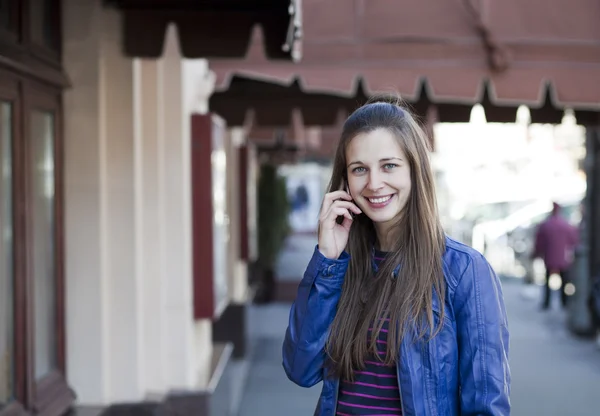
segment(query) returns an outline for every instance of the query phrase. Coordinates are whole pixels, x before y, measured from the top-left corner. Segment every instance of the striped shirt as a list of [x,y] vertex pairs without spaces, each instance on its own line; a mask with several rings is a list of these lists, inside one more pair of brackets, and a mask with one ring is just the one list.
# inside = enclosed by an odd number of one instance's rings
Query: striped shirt
[[[355,371],[353,383],[347,380],[341,380],[339,390],[336,414],[342,416],[351,415],[396,416],[402,414],[400,396],[396,366],[387,366],[372,355],[365,360],[365,368],[361,371]],[[385,319],[376,343],[378,353],[383,360],[386,353],[389,319]],[[385,257],[386,253],[375,251],[374,256],[375,263],[377,267]]]

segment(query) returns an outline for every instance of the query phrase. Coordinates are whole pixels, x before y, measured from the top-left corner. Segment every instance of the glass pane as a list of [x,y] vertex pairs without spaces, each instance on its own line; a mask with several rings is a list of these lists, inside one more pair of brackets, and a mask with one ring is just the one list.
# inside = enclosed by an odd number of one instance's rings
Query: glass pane
[[13,23],[12,19],[14,11],[15,3],[14,5],[14,0],[0,0],[0,28],[3,28],[9,31],[13,31]]
[[56,368],[56,325],[55,274],[56,266],[55,262],[54,171],[54,118],[51,113],[34,111],[31,116],[30,170],[31,229],[32,265],[31,263],[34,285],[34,318],[35,340],[35,376],[38,380]]
[[11,399],[13,390],[14,371],[13,364],[14,329],[13,306],[13,235],[12,212],[12,110],[10,103],[0,102],[0,409]]
[[55,0],[38,0],[39,5],[30,9],[31,36],[34,42],[53,50],[56,50],[58,45],[58,23],[56,20],[56,11],[59,3]]

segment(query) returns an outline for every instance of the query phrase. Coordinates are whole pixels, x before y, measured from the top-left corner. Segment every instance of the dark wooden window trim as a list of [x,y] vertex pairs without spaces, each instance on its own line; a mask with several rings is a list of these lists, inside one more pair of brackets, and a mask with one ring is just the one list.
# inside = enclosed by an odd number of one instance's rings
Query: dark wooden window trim
[[13,177],[13,255],[14,262],[13,271],[14,281],[13,285],[14,313],[14,361],[15,369],[14,392],[16,401],[1,412],[1,416],[19,414],[27,404],[31,397],[27,388],[26,367],[27,359],[26,355],[27,345],[27,339],[25,334],[27,309],[24,302],[27,297],[25,293],[26,287],[24,268],[25,261],[23,244],[20,244],[24,231],[23,227],[24,213],[21,196],[23,189],[19,166],[22,154],[19,144],[22,133],[22,106],[19,82],[18,78],[4,71],[0,71],[0,100],[11,102],[12,130],[12,155]]
[[[15,244],[14,251],[15,266],[14,268],[15,326],[15,397],[16,401],[0,412],[0,416],[16,416],[34,414],[42,416],[54,416],[62,414],[72,405],[75,395],[66,382],[65,331],[65,308],[63,220],[63,179],[62,114],[61,87],[52,88],[36,82],[31,79],[0,68],[0,98],[12,103],[13,131],[13,184],[14,208],[13,212]],[[30,272],[29,255],[30,239],[28,227],[29,215],[29,198],[27,173],[30,154],[28,147],[31,115],[36,109],[53,113],[55,134],[54,148],[55,166],[55,208],[56,302],[56,334],[57,368],[42,379],[36,382],[34,375],[34,365],[33,277]]]
[[[69,408],[75,397],[64,377],[66,373],[65,346],[65,302],[64,295],[65,291],[64,282],[63,208],[62,139],[62,122],[61,91],[44,87],[30,82],[25,84],[24,93],[24,114],[25,126],[30,126],[29,122],[33,111],[41,110],[52,114],[54,119],[54,164],[55,204],[54,208],[55,222],[55,263],[56,267],[55,276],[56,299],[55,324],[56,331],[55,335],[57,356],[56,360],[57,368],[38,382],[34,382],[33,401],[33,408],[42,415],[54,415],[61,414]],[[33,282],[28,289],[29,296],[28,303],[31,342],[28,343],[30,356],[28,370],[30,380],[34,381],[33,336]],[[24,143],[30,143],[29,131],[25,128]],[[25,172],[29,172],[29,159],[24,164]],[[28,281],[32,282],[32,276],[28,269]],[[30,152],[26,146],[25,153],[29,158]],[[29,181],[27,177],[25,182],[29,187]],[[32,235],[28,231],[27,238]],[[29,212],[26,218],[31,218]],[[29,211],[30,205],[25,208]],[[31,243],[26,245],[31,248]]]

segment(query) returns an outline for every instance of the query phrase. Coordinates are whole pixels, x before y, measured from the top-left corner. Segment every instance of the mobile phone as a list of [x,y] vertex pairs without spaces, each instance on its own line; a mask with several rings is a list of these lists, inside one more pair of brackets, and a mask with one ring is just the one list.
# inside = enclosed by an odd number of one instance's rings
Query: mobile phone
[[[343,181],[344,185],[344,190],[350,195],[349,187],[344,177]],[[341,225],[343,222],[345,217],[343,216],[338,216],[336,219],[336,223]],[[349,210],[349,212],[352,218],[354,219],[356,215],[353,211]],[[354,203],[353,199],[352,198],[350,202]]]

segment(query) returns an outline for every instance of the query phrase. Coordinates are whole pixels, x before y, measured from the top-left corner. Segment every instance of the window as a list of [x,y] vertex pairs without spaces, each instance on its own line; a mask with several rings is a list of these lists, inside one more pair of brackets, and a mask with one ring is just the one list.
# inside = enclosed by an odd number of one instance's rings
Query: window
[[13,222],[12,209],[13,197],[12,186],[13,180],[12,169],[12,108],[10,103],[0,100],[0,409],[6,405],[13,398],[14,374],[14,312],[13,233]]
[[42,416],[61,414],[72,404],[74,397],[65,379],[64,280],[62,266],[62,187],[60,123],[61,119],[60,90],[51,88],[6,72],[0,68],[0,415],[36,414]]
[[31,414],[42,416],[62,414],[72,405],[75,396],[65,380],[65,301],[63,267],[61,126],[62,116],[61,99],[64,77],[60,59],[60,0],[0,0],[0,145],[0,416]]
[[33,354],[27,360],[27,383],[33,391],[33,396],[26,408],[36,408],[39,415],[58,414],[67,409],[74,397],[66,382],[64,346],[65,339],[64,320],[64,280],[62,268],[62,215],[61,208],[62,196],[60,136],[60,94],[33,84],[31,88],[26,88],[24,98],[24,130],[22,150],[23,162],[20,171],[23,175],[25,185],[22,197],[25,201],[24,232],[26,265],[24,269],[29,288],[27,306],[28,314],[31,318],[31,330],[26,332],[29,337],[26,342]]
[[14,0],[0,0],[0,29],[3,29],[8,32],[15,32],[15,20],[16,4]]
[[39,0],[30,3],[30,34],[32,41],[36,44],[44,47],[53,51],[58,50],[59,36],[59,28],[60,26],[58,8],[59,4],[57,0]]
[[33,110],[30,119],[29,162],[29,199],[30,203],[29,222],[31,241],[29,245],[31,258],[30,265],[33,283],[34,297],[34,334],[35,338],[34,349],[35,356],[34,365],[36,380],[40,380],[57,368],[56,309],[56,260],[55,205],[54,180],[55,176],[54,161],[55,130],[53,113],[43,111]]

